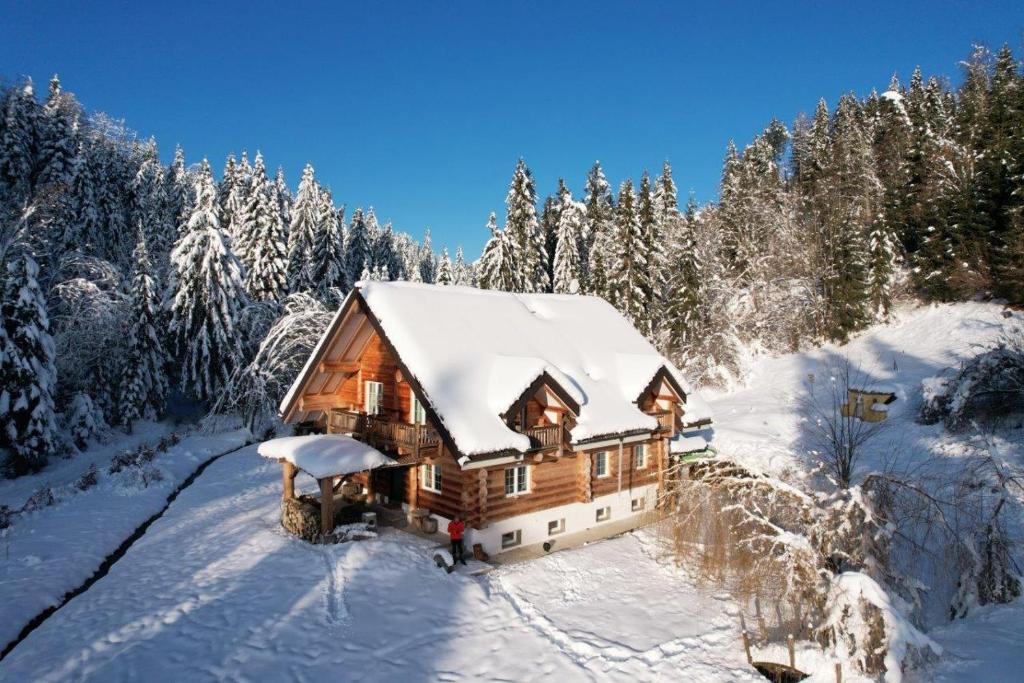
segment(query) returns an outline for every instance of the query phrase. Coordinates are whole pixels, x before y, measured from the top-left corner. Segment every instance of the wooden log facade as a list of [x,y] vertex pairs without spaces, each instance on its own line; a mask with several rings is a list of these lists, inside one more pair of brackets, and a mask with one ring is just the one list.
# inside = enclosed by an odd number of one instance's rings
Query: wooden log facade
[[[568,440],[579,406],[541,377],[504,416],[507,426],[530,437],[531,449],[519,457],[494,457],[495,465],[463,459],[462,465],[452,451],[451,440],[428,406],[421,410],[413,408],[419,388],[378,328],[357,320],[351,330],[337,333],[347,340],[342,352],[323,351],[315,366],[321,376],[309,382],[297,399],[293,413],[313,419],[324,431],[345,431],[394,457],[399,464],[347,476],[344,481],[359,485],[370,500],[400,504],[410,509],[426,509],[444,521],[458,514],[466,520],[471,542],[474,533],[494,528],[501,537],[500,549],[506,548],[506,536],[511,532],[517,540],[520,529],[505,531],[509,521],[532,515],[530,523],[546,525],[543,533],[553,533],[564,518],[552,513],[551,520],[537,518],[543,511],[572,508],[580,516],[601,523],[601,513],[580,506],[603,507],[612,496],[625,501],[626,511],[638,512],[637,500],[643,509],[652,509],[663,486],[668,457],[668,439],[677,432],[682,398],[657,377],[637,400],[637,408],[658,418],[658,426],[647,433],[608,436],[592,444],[571,445]],[[399,427],[394,433],[415,433],[417,420],[434,436],[425,447],[419,439],[412,448],[404,437],[382,442],[359,425],[392,421]],[[284,472],[285,496],[293,495],[293,472]],[[491,537],[488,552],[495,552],[495,541]],[[525,486],[521,471],[508,471],[525,467]],[[508,491],[506,480],[518,483]],[[323,496],[330,488],[322,481]]]

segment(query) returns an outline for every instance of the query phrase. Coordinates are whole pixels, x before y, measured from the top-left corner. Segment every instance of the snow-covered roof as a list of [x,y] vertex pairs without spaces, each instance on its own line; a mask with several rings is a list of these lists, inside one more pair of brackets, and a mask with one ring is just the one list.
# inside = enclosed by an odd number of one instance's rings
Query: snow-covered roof
[[354,473],[394,463],[395,461],[370,446],[348,436],[337,434],[322,434],[318,435],[296,436],[273,439],[260,444],[257,449],[259,454],[264,457],[277,460],[284,459],[317,479]]
[[519,294],[450,286],[437,286],[403,282],[368,282],[359,284],[359,292],[407,368],[416,377],[428,401],[463,455],[474,455],[510,449],[525,452],[530,446],[528,437],[509,428],[501,417],[536,379],[545,372],[580,405],[580,414],[570,436],[577,442],[609,434],[657,429],[657,419],[642,412],[634,403],[664,367],[686,395],[685,423],[710,420],[710,411],[675,366],[661,356],[653,346],[607,302],[597,297],[548,294]]
[[702,451],[709,447],[712,436],[710,429],[706,430],[683,432],[676,434],[669,442],[669,452],[675,454],[681,454]]

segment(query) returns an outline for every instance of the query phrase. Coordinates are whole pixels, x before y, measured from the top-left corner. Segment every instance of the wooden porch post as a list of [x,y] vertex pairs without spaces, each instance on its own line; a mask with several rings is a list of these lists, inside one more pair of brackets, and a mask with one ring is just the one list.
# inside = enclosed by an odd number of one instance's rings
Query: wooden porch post
[[367,471],[366,501],[367,504],[373,504],[375,494],[374,487],[374,470],[371,469]]
[[410,509],[418,509],[419,474],[421,465],[417,464],[411,467],[409,480],[410,478],[411,485],[410,498]]
[[283,490],[283,500],[290,500],[295,498],[294,487],[294,481],[296,474],[296,467],[290,462],[283,459],[282,464]]
[[658,493],[657,503],[656,507],[662,507],[662,501],[665,491],[665,454],[667,450],[668,439],[658,439],[658,450],[656,456],[657,477]]
[[321,499],[321,532],[325,534],[333,530],[334,526],[333,493],[333,477],[327,477],[319,480]]

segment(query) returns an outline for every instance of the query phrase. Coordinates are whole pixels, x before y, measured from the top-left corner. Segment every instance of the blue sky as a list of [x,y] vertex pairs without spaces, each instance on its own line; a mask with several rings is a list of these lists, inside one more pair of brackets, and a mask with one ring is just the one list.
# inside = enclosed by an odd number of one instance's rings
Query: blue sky
[[485,221],[491,209],[502,215],[505,192],[517,157],[525,157],[542,195],[554,191],[561,175],[578,194],[591,163],[599,158],[613,184],[671,160],[682,195],[692,190],[701,202],[715,198],[721,160],[728,138],[744,144],[775,115],[788,124],[799,111],[811,111],[820,96],[832,102],[843,92],[884,88],[894,70],[905,82],[914,66],[959,80],[958,61],[967,56],[972,41],[997,46],[1008,41],[1019,57],[1024,14],[1023,2],[689,3],[680,2],[490,3],[448,2],[281,3],[17,2],[0,2],[0,78],[31,76],[42,86],[54,71],[88,108],[120,117],[143,136],[155,135],[166,161],[180,142],[191,163],[206,155],[219,173],[227,153],[261,149],[271,169],[282,165],[293,188],[308,161],[341,204],[375,206],[379,216],[416,235],[430,226],[436,246],[462,244],[473,258],[486,240]]

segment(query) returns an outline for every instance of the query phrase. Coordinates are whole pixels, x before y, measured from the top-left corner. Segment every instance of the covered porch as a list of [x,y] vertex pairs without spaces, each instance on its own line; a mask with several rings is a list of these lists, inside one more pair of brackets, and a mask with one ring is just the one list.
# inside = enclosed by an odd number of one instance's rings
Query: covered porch
[[[290,531],[308,540],[315,540],[333,532],[338,523],[358,521],[360,512],[377,510],[376,502],[393,500],[396,489],[405,487],[404,481],[413,465],[412,458],[391,458],[367,444],[342,434],[320,434],[274,439],[260,444],[257,451],[264,457],[278,461],[282,468],[282,524]],[[316,488],[313,494],[298,494],[296,481],[301,472],[314,481]]]

